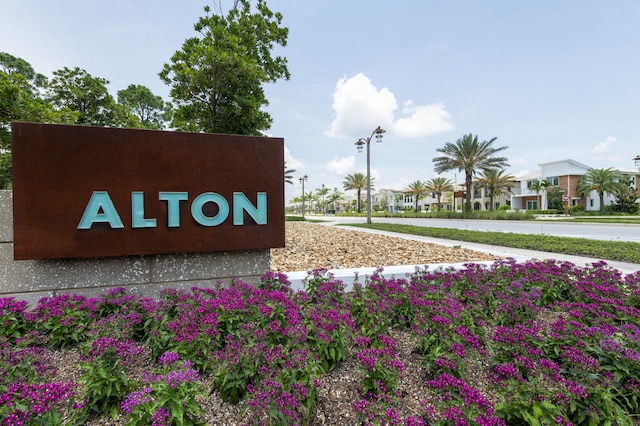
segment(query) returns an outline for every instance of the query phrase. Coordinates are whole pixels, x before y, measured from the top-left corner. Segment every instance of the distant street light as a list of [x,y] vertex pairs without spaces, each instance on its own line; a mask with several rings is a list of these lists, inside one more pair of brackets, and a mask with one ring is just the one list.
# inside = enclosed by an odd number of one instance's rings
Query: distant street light
[[305,181],[307,181],[308,177],[309,176],[305,175],[304,176],[299,178],[300,183],[301,181],[302,187],[302,217],[304,220],[304,212],[305,206],[304,202],[305,198],[304,185]]
[[378,144],[382,142],[383,133],[386,133],[379,125],[372,133],[370,137],[366,138],[361,138],[355,142],[356,147],[357,145],[358,152],[362,152],[364,146],[366,143],[367,151],[367,224],[371,224],[371,186],[370,163],[370,143],[373,136],[375,133]]

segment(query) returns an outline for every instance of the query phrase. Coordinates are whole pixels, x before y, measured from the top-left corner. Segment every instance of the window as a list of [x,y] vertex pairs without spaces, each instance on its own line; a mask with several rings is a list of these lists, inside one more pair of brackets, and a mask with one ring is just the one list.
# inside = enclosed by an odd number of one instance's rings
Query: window
[[549,184],[553,186],[558,186],[559,184],[559,177],[555,176],[556,177],[547,177],[546,179]]
[[473,196],[473,198],[480,198],[482,197],[481,193],[481,189],[474,189]]
[[530,200],[526,202],[526,209],[529,210],[537,210],[537,201],[535,200]]
[[531,189],[531,186],[536,182],[538,181],[534,179],[535,180],[528,180],[527,183],[527,189]]

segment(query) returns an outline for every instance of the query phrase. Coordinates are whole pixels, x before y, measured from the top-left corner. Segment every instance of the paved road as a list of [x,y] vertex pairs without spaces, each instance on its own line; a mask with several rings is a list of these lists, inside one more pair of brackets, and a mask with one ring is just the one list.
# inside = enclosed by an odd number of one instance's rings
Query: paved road
[[[470,220],[403,218],[380,218],[374,217],[371,222],[406,224],[411,225],[443,228],[527,234],[539,234],[592,239],[596,240],[640,242],[640,225],[630,224],[596,224],[577,222],[545,220],[527,221],[516,220],[512,221],[498,220]],[[308,218],[325,220],[335,223],[365,223],[367,218],[332,216],[312,216]]]

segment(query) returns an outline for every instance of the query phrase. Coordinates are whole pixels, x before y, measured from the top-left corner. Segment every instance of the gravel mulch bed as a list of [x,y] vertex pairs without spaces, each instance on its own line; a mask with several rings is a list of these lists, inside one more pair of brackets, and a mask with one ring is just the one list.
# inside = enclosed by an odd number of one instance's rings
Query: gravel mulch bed
[[338,269],[368,267],[472,262],[497,260],[495,256],[463,248],[447,247],[435,244],[338,227],[302,222],[286,222],[286,237],[285,248],[271,249],[271,270],[281,272],[303,271],[315,268]]

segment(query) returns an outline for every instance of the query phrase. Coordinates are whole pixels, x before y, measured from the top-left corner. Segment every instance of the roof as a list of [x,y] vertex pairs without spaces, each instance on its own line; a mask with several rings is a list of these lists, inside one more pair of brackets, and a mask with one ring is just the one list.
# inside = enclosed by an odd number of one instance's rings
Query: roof
[[588,169],[592,169],[592,167],[574,160],[570,159],[563,159],[565,160],[560,160],[543,163],[539,163],[538,166],[542,167],[559,163],[566,163],[574,165],[578,167]]

